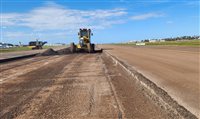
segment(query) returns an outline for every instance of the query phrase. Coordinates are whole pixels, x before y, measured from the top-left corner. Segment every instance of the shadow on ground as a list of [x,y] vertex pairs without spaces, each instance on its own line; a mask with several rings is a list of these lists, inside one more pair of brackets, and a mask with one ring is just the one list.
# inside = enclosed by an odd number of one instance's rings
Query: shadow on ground
[[101,50],[113,50],[113,48],[104,48]]

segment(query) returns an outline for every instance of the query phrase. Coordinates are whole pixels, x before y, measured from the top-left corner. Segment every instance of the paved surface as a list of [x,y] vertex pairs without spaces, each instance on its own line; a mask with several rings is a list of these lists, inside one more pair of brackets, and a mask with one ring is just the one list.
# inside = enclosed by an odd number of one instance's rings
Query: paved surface
[[199,79],[200,73],[200,48],[196,47],[152,47],[148,46],[144,47],[145,46],[137,47],[124,46],[108,45],[102,45],[99,47],[103,48],[110,53],[131,65],[136,69],[147,77],[169,93],[174,99],[178,101],[178,103],[182,105],[196,115],[200,114],[199,113],[200,107],[200,77]]
[[27,119],[27,118],[42,119],[67,119],[71,118],[76,119],[100,119],[98,118],[107,119],[117,119],[118,117],[129,118],[136,118],[147,119],[151,118],[158,119],[169,118],[165,111],[156,106],[137,89],[137,86],[127,81],[128,77],[106,60],[105,64],[99,54],[73,54],[71,55],[41,56],[8,63],[1,65],[1,71],[0,69],[1,77],[0,86],[1,90],[0,99],[0,119],[8,118]]
[[[0,53],[0,60],[3,59],[11,58],[16,57],[27,55],[29,55],[43,52],[48,49],[40,49],[42,50],[37,50],[23,51],[10,52],[4,53]],[[66,47],[60,46],[62,47],[58,47],[52,48],[55,50],[57,50],[65,48]]]

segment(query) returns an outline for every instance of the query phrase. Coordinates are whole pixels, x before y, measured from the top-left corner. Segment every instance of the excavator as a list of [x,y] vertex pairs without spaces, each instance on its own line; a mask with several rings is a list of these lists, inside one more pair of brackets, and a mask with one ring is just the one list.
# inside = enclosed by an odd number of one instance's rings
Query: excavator
[[84,29],[79,29],[78,35],[79,37],[79,43],[75,45],[73,41],[70,45],[70,49],[71,53],[74,53],[84,51],[90,53],[96,52],[95,51],[95,44],[91,43],[91,36],[94,34],[90,31],[92,30],[90,29],[82,28]]
[[43,47],[42,46],[48,42],[44,42],[36,40],[37,41],[31,41],[29,42],[29,46],[27,46],[33,50],[38,49],[42,49]]

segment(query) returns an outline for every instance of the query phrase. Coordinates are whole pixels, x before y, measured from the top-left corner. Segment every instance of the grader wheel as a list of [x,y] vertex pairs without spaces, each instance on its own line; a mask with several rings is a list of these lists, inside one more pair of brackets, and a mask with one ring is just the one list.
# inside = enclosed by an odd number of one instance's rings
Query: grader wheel
[[94,44],[88,43],[87,45],[88,53],[93,53],[94,51]]
[[70,45],[70,49],[71,53],[75,53],[76,51],[76,47],[74,43],[72,42]]
[[91,44],[92,52],[95,52],[95,44]]

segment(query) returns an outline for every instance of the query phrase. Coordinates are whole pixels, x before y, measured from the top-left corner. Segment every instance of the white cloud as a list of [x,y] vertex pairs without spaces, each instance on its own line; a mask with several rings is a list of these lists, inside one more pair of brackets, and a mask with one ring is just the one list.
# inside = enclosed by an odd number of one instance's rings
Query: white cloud
[[6,42],[5,40],[9,40],[15,42],[20,41],[27,42],[36,38],[39,38],[43,40],[48,40],[54,42],[53,39],[62,39],[64,40],[60,42],[65,42],[68,38],[67,42],[71,41],[69,40],[74,40],[74,36],[77,35],[77,29],[82,28],[103,29],[110,27],[111,27],[116,24],[121,24],[125,22],[126,20],[124,16],[128,15],[127,14],[127,10],[125,9],[118,8],[112,9],[105,9],[85,10],[71,9],[57,4],[53,2],[48,2],[42,7],[40,7],[36,8],[24,13],[2,13],[1,16],[1,23],[0,27],[4,30],[3,31],[0,35],[4,36],[0,39]]
[[31,35],[32,34],[28,34],[24,32],[4,32],[2,33],[3,37],[10,38],[16,37],[14,38],[18,37],[17,38],[22,36],[26,37],[30,37]]
[[162,13],[145,13],[147,14],[142,14],[134,16],[131,17],[132,20],[144,20],[148,19],[153,18],[163,17],[165,15]]
[[16,25],[16,23],[20,21],[20,19],[22,16],[20,14],[16,13],[11,13],[3,14],[2,12],[1,17],[1,25],[5,26],[9,26]]
[[53,3],[49,3],[48,5],[34,9],[27,13],[6,13],[2,14],[2,21],[1,21],[3,26],[9,26],[16,27],[18,26],[23,27],[27,27],[37,31],[54,30],[70,30],[77,29],[80,27],[92,27],[96,29],[109,27],[115,24],[123,23],[118,21],[123,21],[124,20],[120,17],[127,14],[127,13],[125,9],[120,9],[100,10],[83,10],[69,9]]
[[[6,32],[0,33],[0,34],[2,37],[1,42],[18,44],[20,40],[20,42],[24,43],[22,44],[28,44],[29,41],[33,41],[37,39],[44,41],[47,41],[49,43],[54,43],[58,42],[63,43],[67,43],[65,42],[69,43],[73,41],[75,42],[77,40],[74,40],[72,36],[69,34],[65,32],[57,31],[59,32],[46,32],[36,33],[32,32],[18,31],[4,31]],[[10,42],[11,41],[13,42]]]
[[7,32],[3,31],[4,32],[0,33],[1,39],[0,40],[1,42],[10,43],[8,42],[13,41],[11,42],[16,44],[20,41],[23,41],[28,39],[31,40],[36,40],[34,39],[33,39],[32,35],[29,33],[27,33],[23,31],[14,31],[16,32],[12,31],[5,31]]

